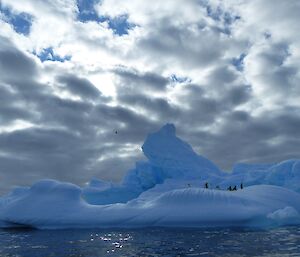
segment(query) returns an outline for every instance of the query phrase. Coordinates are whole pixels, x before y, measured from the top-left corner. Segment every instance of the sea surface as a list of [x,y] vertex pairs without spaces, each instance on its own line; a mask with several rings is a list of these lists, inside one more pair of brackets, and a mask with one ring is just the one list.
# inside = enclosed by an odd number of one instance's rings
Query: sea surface
[[160,228],[138,229],[116,229],[62,230],[52,230],[45,231],[25,229],[11,230],[0,230],[0,256],[19,256],[37,257],[56,256],[76,257],[119,256],[227,256],[273,256],[283,257],[286,256],[300,256],[300,227],[284,227],[270,230],[221,229],[170,229]]

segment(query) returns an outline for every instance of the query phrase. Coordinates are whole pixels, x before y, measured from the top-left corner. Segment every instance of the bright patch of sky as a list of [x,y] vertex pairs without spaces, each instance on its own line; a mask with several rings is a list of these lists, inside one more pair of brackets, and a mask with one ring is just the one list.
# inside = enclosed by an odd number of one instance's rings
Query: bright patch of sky
[[190,83],[191,81],[191,79],[187,77],[177,76],[179,75],[173,74],[170,76],[170,80],[174,83]]
[[128,16],[126,15],[121,15],[117,17],[111,18],[107,16],[99,16],[95,10],[94,5],[95,5],[95,1],[94,0],[86,1],[82,0],[78,0],[77,3],[79,12],[78,15],[78,19],[82,22],[94,21],[102,23],[106,21],[110,29],[112,29],[115,34],[120,36],[128,34],[129,30],[134,28],[137,25],[128,22]]
[[27,35],[30,33],[30,28],[32,23],[33,17],[27,13],[14,14],[10,9],[3,6],[2,5],[0,1],[0,11],[2,14],[0,17],[2,16],[2,19],[11,24],[16,32],[20,34]]
[[54,53],[53,48],[49,47],[50,48],[43,49],[43,51],[41,53],[37,54],[35,53],[42,62],[47,61],[56,61],[60,62],[69,61],[71,58],[71,56],[68,56],[62,57]]
[[246,54],[245,53],[241,54],[238,58],[234,58],[232,59],[232,63],[237,70],[239,71],[243,71],[244,67],[244,59],[246,56]]

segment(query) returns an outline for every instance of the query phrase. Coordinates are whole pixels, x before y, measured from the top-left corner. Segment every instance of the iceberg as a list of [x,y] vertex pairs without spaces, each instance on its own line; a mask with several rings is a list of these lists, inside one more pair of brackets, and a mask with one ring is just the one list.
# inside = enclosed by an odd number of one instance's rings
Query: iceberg
[[[191,146],[176,136],[175,125],[167,124],[158,131],[148,135],[142,147],[144,154],[148,161],[138,161],[133,169],[129,170],[121,183],[113,183],[93,178],[88,185],[82,188],[73,184],[46,179],[37,182],[30,187],[17,187],[10,193],[0,198],[0,227],[30,227],[42,229],[127,227],[149,227],[154,226],[177,227],[270,227],[295,224],[300,224],[300,196],[299,191],[300,165],[298,160],[291,160],[276,164],[236,164],[231,173],[221,171],[213,162],[195,153]],[[238,187],[235,192],[226,190],[229,185]],[[245,185],[243,189],[238,188],[241,183]],[[203,187],[207,182],[208,188]]]

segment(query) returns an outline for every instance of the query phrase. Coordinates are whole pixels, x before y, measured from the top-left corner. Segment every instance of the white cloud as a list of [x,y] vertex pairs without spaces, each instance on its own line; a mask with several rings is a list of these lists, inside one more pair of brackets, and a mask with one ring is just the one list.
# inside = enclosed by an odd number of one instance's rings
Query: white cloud
[[151,26],[155,21],[160,20],[167,18],[173,17],[173,24],[180,24],[193,23],[198,22],[207,18],[205,15],[205,9],[201,6],[199,1],[191,0],[180,0],[176,1],[170,0],[161,1],[157,0],[152,1],[128,0],[121,1],[115,0],[104,0],[99,3],[96,7],[99,15],[107,15],[112,17],[116,17],[124,14],[129,16],[129,20],[134,23],[143,26]]

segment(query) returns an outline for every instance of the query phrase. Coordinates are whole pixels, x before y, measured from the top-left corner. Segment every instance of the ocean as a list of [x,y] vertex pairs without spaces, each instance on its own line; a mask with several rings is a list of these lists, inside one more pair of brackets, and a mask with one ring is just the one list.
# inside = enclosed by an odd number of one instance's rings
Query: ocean
[[0,256],[11,257],[51,257],[84,257],[113,256],[215,256],[273,256],[283,257],[286,256],[300,256],[300,226],[296,227],[284,227],[267,230],[234,229],[230,228],[222,229],[149,228],[143,229],[93,229],[71,230],[45,230],[23,229],[14,229],[0,230]]

